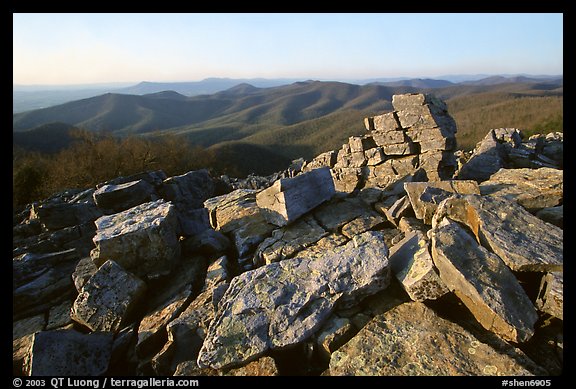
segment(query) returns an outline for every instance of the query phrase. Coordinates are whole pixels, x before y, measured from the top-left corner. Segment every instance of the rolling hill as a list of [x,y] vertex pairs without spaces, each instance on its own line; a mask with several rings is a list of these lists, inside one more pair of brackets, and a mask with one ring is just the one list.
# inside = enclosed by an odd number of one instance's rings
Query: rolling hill
[[[109,93],[56,106],[13,115],[14,145],[43,150],[43,143],[30,140],[39,136],[38,127],[57,122],[93,131],[105,131],[119,136],[137,134],[152,138],[161,137],[167,134],[179,134],[187,137],[192,143],[214,151],[228,161],[237,164],[243,173],[255,172],[260,174],[285,168],[286,161],[300,157],[309,159],[322,152],[338,148],[350,136],[364,134],[363,118],[392,110],[391,97],[395,94],[414,92],[433,93],[447,102],[451,115],[455,118],[459,128],[457,136],[460,148],[470,149],[492,127],[515,127],[525,129],[529,133],[547,129],[562,127],[563,83],[562,78],[546,80],[517,78],[515,82],[504,82],[500,79],[473,83],[430,82],[436,80],[360,85],[337,82],[308,81],[267,88],[241,83],[215,94],[196,96],[186,96],[176,91],[164,91],[141,95]],[[45,128],[40,133],[47,134]]]

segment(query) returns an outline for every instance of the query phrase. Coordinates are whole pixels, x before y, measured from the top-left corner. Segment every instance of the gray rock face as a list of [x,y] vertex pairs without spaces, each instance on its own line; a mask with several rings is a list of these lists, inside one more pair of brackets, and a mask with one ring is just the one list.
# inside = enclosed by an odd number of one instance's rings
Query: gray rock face
[[288,226],[273,231],[272,236],[264,240],[257,248],[254,258],[254,264],[257,266],[279,261],[293,256],[300,251],[316,242],[328,234],[322,227],[321,228],[312,216],[306,216]]
[[125,270],[113,261],[109,260],[101,266],[83,287],[73,304],[71,316],[74,321],[84,325],[94,331],[107,331],[116,332],[122,328],[128,316],[143,296],[146,289],[144,282]]
[[480,185],[480,193],[483,195],[497,196],[516,201],[526,209],[533,212],[543,208],[556,206],[562,203],[563,195],[563,171],[558,169],[546,168],[533,169],[525,168],[523,169],[501,169]]
[[542,220],[552,224],[562,229],[563,229],[563,205],[558,205],[560,206],[550,207],[544,208],[536,212],[536,216]]
[[126,183],[114,185],[111,184],[102,186],[93,193],[94,200],[97,206],[104,209],[110,210],[114,212],[119,212],[128,209],[132,207],[155,199],[154,187],[143,179]]
[[399,242],[391,248],[389,261],[393,273],[413,301],[422,301],[439,298],[450,291],[448,289],[438,275],[429,251],[429,242],[421,232],[414,231],[409,233]]
[[387,258],[388,250],[380,235],[375,232],[369,232],[355,237],[351,242],[316,260],[311,260],[299,257],[270,264],[235,277],[221,300],[216,316],[210,327],[198,358],[198,366],[203,367],[224,368],[242,364],[258,357],[268,350],[281,348],[303,341],[320,328],[337,303],[343,307],[349,306],[360,299],[387,287],[390,277]]
[[319,168],[289,179],[282,179],[277,181],[269,188],[262,191],[257,194],[256,199],[257,205],[264,210],[264,216],[268,222],[280,226],[285,226],[329,199],[335,194],[335,188],[329,168]]
[[433,216],[440,202],[449,197],[454,193],[463,194],[480,194],[480,190],[478,185],[475,181],[465,180],[450,180],[446,181],[424,182],[410,182],[404,183],[404,188],[409,198],[416,217],[422,220],[426,224],[431,224]]
[[542,279],[539,294],[536,303],[538,309],[562,320],[563,320],[563,272],[552,272],[545,275]]
[[350,375],[406,376],[421,375],[432,376],[511,375],[525,376],[544,373],[534,363],[519,350],[511,347],[504,351],[498,351],[486,344],[481,342],[472,334],[456,324],[441,318],[432,310],[422,303],[413,302],[403,304],[375,317],[351,340],[337,351],[332,354],[329,366],[329,372],[331,376]]
[[252,268],[252,251],[277,227],[266,222],[263,214],[263,210],[256,204],[256,190],[238,189],[225,195],[215,197],[208,200],[204,203],[209,212],[210,222],[214,229],[223,233],[230,235],[239,257],[239,262],[249,268]]
[[438,221],[446,216],[468,226],[481,244],[497,254],[512,271],[534,271],[538,272],[561,271],[563,267],[563,231],[531,214],[518,204],[500,197],[472,195],[464,195],[447,199],[439,206],[434,219]]
[[72,274],[72,278],[77,291],[79,292],[88,280],[97,272],[98,268],[94,262],[91,257],[85,257],[80,260]]
[[[496,130],[490,130],[486,136],[477,144],[471,157],[461,168],[457,175],[457,179],[468,180],[475,180],[479,182],[486,181],[495,173],[502,168],[506,168],[506,150],[504,146],[497,136]],[[510,133],[515,132],[511,129]]]
[[89,203],[47,202],[48,203],[33,204],[30,214],[30,220],[38,220],[45,229],[50,230],[58,230],[63,228],[77,225],[92,221],[98,218],[103,213],[93,203]]
[[105,374],[107,370],[112,351],[113,334],[109,332],[96,332],[88,334],[82,334],[73,330],[38,331],[34,336],[30,352],[25,363],[25,369],[30,376],[100,376]]
[[139,277],[151,279],[169,274],[179,258],[180,248],[176,231],[178,222],[174,206],[161,199],[156,201],[143,204],[120,213],[102,217],[96,220],[97,232],[93,240],[96,247],[91,251],[91,257],[98,266],[110,259],[114,260],[125,269],[132,272]]
[[70,276],[79,260],[78,252],[74,249],[65,251],[41,255],[27,253],[17,257],[13,261],[13,302],[14,306],[13,315],[15,319],[31,316],[44,311],[74,294],[74,285]]
[[444,219],[432,229],[432,257],[442,280],[464,303],[482,326],[500,336],[504,339],[519,343],[527,341],[534,334],[534,325],[538,316],[532,303],[512,273],[497,255],[490,252],[481,246],[457,223],[448,219]]
[[161,191],[162,196],[166,201],[170,201],[176,207],[179,224],[179,231],[181,235],[188,236],[194,235],[203,231],[209,227],[208,216],[203,208],[204,201],[213,196],[215,188],[213,180],[207,170],[203,169],[202,170],[192,171],[182,175],[170,177],[164,180]]

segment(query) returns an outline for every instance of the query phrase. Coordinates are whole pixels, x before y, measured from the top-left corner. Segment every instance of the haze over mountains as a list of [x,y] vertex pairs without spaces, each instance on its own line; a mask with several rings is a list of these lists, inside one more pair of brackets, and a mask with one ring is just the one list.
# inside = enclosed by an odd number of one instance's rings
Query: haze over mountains
[[[540,78],[492,76],[484,79],[455,83],[446,80],[418,79],[373,82],[362,85],[339,82],[301,81],[277,86],[263,86],[287,81],[255,79],[248,83],[230,79],[209,79],[195,83],[141,83],[135,86],[46,108],[13,114],[14,144],[30,149],[53,152],[70,144],[65,132],[72,126],[93,131],[105,131],[119,136],[137,134],[154,137],[170,134],[184,134],[193,144],[214,149],[230,160],[247,159],[246,154],[251,153],[255,158],[245,172],[263,162],[256,157],[261,154],[276,161],[266,170],[275,171],[286,167],[281,165],[297,157],[311,158],[324,151],[338,148],[350,136],[365,133],[361,118],[391,110],[391,95],[414,92],[431,92],[446,101],[459,126],[458,142],[469,147],[477,141],[474,137],[476,130],[482,134],[494,126],[525,127],[541,126],[562,116],[563,77]],[[219,88],[225,89],[218,92],[189,96],[201,90],[214,90]]]

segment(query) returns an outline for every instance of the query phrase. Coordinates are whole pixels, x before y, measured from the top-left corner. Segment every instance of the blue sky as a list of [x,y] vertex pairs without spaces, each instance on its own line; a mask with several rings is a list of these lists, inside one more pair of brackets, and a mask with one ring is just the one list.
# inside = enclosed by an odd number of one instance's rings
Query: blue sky
[[210,77],[251,78],[291,78],[337,80],[388,77],[435,77],[448,74],[563,74],[563,14],[454,14],[355,14],[347,13],[307,14],[13,14],[13,84],[78,84],[110,82],[167,81],[192,81]]

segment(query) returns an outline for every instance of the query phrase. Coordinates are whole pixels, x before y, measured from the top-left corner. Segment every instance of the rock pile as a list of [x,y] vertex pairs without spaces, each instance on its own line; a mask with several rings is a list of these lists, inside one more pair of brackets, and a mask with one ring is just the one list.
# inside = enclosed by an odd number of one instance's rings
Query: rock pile
[[518,130],[491,130],[466,163],[455,159],[456,127],[443,102],[430,95],[414,94],[393,96],[394,111],[365,119],[367,135],[351,138],[340,150],[323,153],[309,162],[297,161],[285,172],[265,178],[252,177],[244,181],[212,177],[204,170],[169,178],[161,171],[120,178],[86,191],[69,191],[27,208],[13,217],[13,372],[17,375],[554,375],[562,374],[563,326],[563,184],[561,159],[562,135],[553,134],[522,141]]

